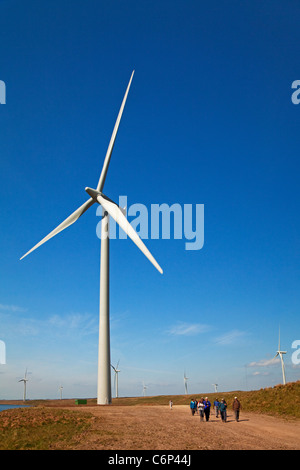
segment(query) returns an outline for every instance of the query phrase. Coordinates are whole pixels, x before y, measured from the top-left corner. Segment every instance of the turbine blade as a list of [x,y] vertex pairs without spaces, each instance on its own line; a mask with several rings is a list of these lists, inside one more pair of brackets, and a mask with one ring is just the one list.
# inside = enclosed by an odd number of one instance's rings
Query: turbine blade
[[123,111],[124,109],[128,94],[131,84],[134,73],[134,71],[133,71],[128,85],[122,102],[116,122],[113,131],[109,144],[106,155],[101,173],[97,187],[97,191],[102,191],[104,185],[109,164],[116,137],[118,130]]
[[163,272],[161,268],[149,251],[133,228],[127,220],[119,206],[102,195],[98,195],[97,200],[108,213],[120,226],[124,231],[138,247],[156,268],[162,275]]
[[91,198],[87,201],[75,211],[57,227],[45,237],[37,244],[24,255],[19,259],[21,260],[24,258],[33,251],[60,232],[65,229],[71,225],[90,207],[95,203],[95,199]]

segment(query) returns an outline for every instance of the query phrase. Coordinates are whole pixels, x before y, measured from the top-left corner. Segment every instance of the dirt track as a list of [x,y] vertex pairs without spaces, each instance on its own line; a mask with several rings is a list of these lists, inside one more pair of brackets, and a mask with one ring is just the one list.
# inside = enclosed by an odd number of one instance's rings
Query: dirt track
[[99,449],[116,450],[198,450],[202,449],[215,450],[247,450],[251,449],[266,450],[300,450],[300,421],[289,421],[275,417],[241,412],[240,421],[235,423],[233,412],[228,411],[228,421],[224,423],[212,413],[209,422],[200,422],[199,415],[191,416],[188,406],[174,406],[171,411],[168,406],[111,406],[105,407],[86,406],[77,408],[77,412],[87,411],[93,414],[94,418],[92,430],[83,436],[74,449],[88,449],[95,450]]

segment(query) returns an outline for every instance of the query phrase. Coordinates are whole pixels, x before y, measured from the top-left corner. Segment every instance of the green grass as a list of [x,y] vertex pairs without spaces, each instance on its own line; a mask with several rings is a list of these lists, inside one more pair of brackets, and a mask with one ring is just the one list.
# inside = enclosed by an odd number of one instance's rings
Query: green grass
[[51,408],[33,408],[9,409],[0,413],[0,432],[1,436],[0,443],[0,450],[33,450],[70,449],[74,443],[80,439],[80,435],[88,430],[90,426],[92,415],[86,413],[80,414],[70,411]]

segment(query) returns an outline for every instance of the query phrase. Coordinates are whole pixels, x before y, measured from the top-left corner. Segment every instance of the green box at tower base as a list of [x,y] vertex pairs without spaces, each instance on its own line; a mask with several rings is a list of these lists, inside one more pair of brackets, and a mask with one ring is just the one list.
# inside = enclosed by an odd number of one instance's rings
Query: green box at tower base
[[87,400],[85,399],[76,399],[75,402],[76,405],[85,404],[87,404]]

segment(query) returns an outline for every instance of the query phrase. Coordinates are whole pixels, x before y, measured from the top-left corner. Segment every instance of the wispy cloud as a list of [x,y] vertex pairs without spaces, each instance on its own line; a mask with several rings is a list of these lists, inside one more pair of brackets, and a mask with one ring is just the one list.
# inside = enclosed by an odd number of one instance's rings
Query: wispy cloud
[[242,331],[235,329],[236,330],[232,330],[214,339],[216,344],[225,345],[231,345],[238,341],[240,338],[244,337],[246,333],[243,331]]
[[13,305],[8,305],[0,304],[0,311],[13,312],[26,312],[27,310],[28,309],[19,306]]
[[265,372],[255,371],[253,374],[253,376],[266,376],[270,375],[269,372]]
[[14,312],[23,310],[11,310],[4,312],[0,310],[0,318],[2,322],[1,334],[6,337],[22,337],[35,337],[44,335],[48,335],[52,337],[66,337],[71,335],[78,334],[81,336],[97,333],[98,329],[98,316],[87,313],[72,313],[64,315],[57,315],[57,314],[44,318],[35,318],[27,314],[16,319],[13,313]]
[[248,367],[267,367],[271,365],[278,364],[280,360],[279,359],[279,358],[274,359],[274,358],[272,359],[263,359],[259,361],[255,362],[252,362],[248,364]]
[[210,326],[208,325],[196,323],[191,324],[185,323],[178,323],[178,324],[172,327],[168,330],[168,334],[170,335],[179,336],[188,336],[195,335],[206,332],[210,329]]
[[81,334],[92,334],[98,331],[98,318],[93,315],[86,313],[83,314],[79,313],[73,313],[67,315],[61,316],[56,314],[50,317],[48,321],[49,326],[53,327],[58,331],[66,333],[65,334],[69,331],[79,330]]

